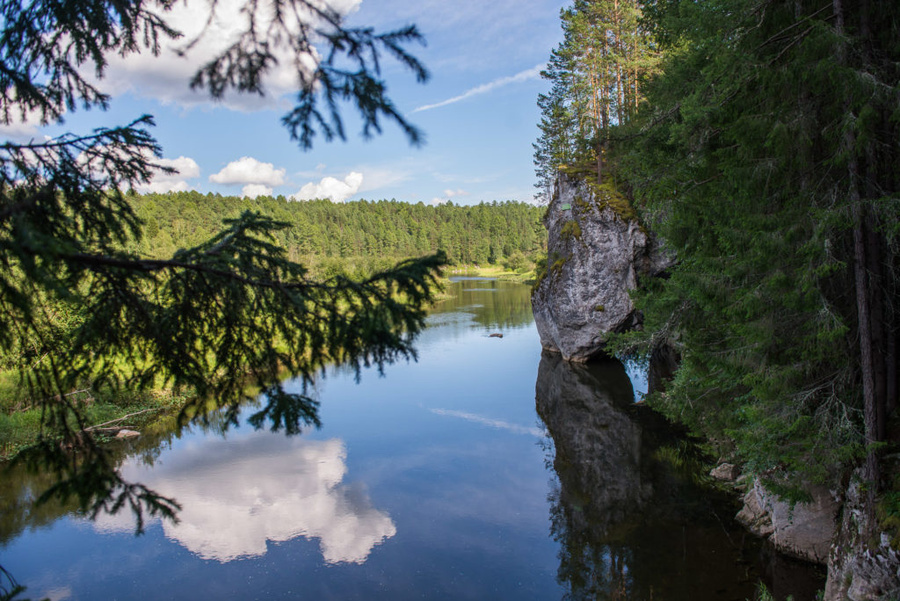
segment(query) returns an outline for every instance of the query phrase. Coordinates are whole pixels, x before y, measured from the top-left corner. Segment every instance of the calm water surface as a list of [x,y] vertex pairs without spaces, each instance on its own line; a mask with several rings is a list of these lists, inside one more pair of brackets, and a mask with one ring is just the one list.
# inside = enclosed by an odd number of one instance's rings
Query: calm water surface
[[633,386],[624,367],[616,362],[574,367],[542,353],[531,316],[528,287],[487,280],[457,280],[418,342],[419,362],[387,366],[383,378],[374,370],[364,372],[358,385],[352,373],[336,370],[316,384],[323,427],[291,438],[242,426],[223,434],[197,427],[133,442],[123,469],[127,476],[178,500],[182,507],[178,523],[154,521],[136,538],[131,515],[102,516],[93,522],[59,507],[31,508],[26,501],[43,483],[40,476],[6,473],[0,499],[0,562],[35,598],[66,599],[681,599],[751,599],[761,578],[782,598],[791,592],[801,601],[822,585],[819,571],[774,556],[730,521],[736,509],[729,499],[698,488],[690,474],[694,453],[657,416],[633,403]]

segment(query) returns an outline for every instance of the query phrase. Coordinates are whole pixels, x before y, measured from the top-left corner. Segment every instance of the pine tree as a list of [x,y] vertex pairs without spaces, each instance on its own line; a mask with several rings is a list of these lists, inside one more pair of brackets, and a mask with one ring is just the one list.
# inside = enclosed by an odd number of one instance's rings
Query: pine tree
[[643,98],[643,81],[655,71],[658,58],[652,39],[642,22],[642,5],[636,0],[577,0],[572,7],[560,11],[564,40],[553,52],[547,68],[541,75],[552,83],[550,94],[538,96],[538,104],[541,109],[540,137],[534,145],[537,185],[547,198],[559,166],[576,164],[579,169],[593,168],[599,181],[604,177],[604,163],[614,128],[626,125],[634,116]]

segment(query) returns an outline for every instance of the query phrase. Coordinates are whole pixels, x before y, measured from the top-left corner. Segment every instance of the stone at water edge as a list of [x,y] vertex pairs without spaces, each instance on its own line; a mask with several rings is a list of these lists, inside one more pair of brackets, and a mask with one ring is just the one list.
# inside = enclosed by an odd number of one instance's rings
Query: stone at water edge
[[568,361],[583,362],[601,353],[609,334],[633,328],[641,322],[628,293],[637,287],[637,272],[656,275],[671,266],[673,261],[665,256],[636,220],[624,219],[602,201],[598,202],[589,184],[560,173],[545,221],[548,232],[548,258],[547,273],[532,293],[532,309],[543,348],[560,353]]
[[764,488],[757,479],[744,496],[744,506],[736,517],[737,521],[743,524],[752,532],[770,539],[778,551],[815,563],[826,564],[837,527],[837,517],[839,506],[830,491],[820,486],[811,487],[810,492],[813,499],[811,503],[796,503],[793,507]]

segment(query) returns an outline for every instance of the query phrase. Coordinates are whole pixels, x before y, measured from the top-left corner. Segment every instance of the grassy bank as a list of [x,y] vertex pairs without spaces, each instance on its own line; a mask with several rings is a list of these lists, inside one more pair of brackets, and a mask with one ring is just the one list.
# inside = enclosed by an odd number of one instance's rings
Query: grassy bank
[[[102,437],[104,432],[114,433],[114,429],[121,428],[141,430],[179,410],[187,399],[188,395],[165,388],[141,391],[105,388],[95,389],[87,387],[69,393],[66,400],[81,409],[89,427],[105,426],[107,429],[95,428]],[[41,431],[42,412],[39,402],[29,398],[21,387],[18,374],[14,372],[1,372],[0,377],[0,461],[9,460],[37,439]]]
[[473,265],[462,265],[448,268],[444,273],[445,277],[460,276],[482,277],[495,278],[499,280],[516,282],[526,284],[531,284],[537,275],[534,269],[524,270],[512,270],[500,265],[489,265],[485,266]]

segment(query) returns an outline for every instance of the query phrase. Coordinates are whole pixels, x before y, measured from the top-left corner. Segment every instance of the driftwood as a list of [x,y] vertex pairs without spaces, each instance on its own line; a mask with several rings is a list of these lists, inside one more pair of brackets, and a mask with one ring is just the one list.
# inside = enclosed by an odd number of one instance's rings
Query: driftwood
[[117,422],[120,422],[129,418],[149,412],[154,411],[158,411],[158,408],[151,408],[136,412],[99,424],[85,428],[84,431],[107,430],[119,430],[124,428],[127,426],[119,426],[112,428],[104,427]]

